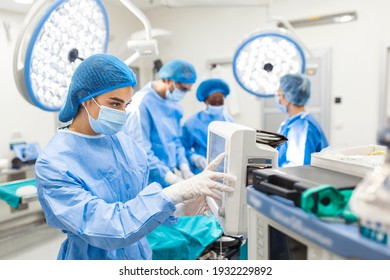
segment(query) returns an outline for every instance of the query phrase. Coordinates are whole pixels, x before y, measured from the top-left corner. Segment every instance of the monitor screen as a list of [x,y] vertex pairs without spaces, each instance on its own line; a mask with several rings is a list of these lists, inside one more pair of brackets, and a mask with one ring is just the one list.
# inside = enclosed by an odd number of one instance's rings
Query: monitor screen
[[271,226],[269,226],[269,260],[307,260],[307,246],[293,238],[278,230]]
[[[226,151],[226,139],[212,132],[209,132],[209,139],[208,143],[209,147],[208,154],[208,161],[210,162],[216,158],[220,154]],[[224,207],[226,198],[225,193],[222,192],[222,200],[215,199],[211,197],[206,197],[211,211],[217,218],[222,228],[226,227],[225,226],[225,221],[224,214],[221,215],[221,213],[224,213]],[[227,154],[223,161],[213,170],[217,172],[222,172],[226,173],[227,159]],[[223,182],[219,180],[220,183],[224,183]]]
[[[214,133],[210,133],[210,137],[209,141],[210,145],[209,156],[209,162],[210,162],[216,158],[217,156],[225,151],[226,142],[224,138]],[[219,172],[226,172],[225,168],[225,164],[226,156],[225,158],[220,164],[214,171]]]

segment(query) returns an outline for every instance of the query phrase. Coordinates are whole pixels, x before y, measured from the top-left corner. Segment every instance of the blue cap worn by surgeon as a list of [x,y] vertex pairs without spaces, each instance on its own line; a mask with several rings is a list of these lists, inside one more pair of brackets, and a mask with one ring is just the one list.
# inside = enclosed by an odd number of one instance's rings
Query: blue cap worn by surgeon
[[131,86],[133,89],[136,85],[136,77],[133,71],[123,62],[115,56],[107,54],[95,54],[85,59],[76,69],[72,77],[66,100],[59,114],[59,120],[62,122],[67,122],[74,118],[77,113],[78,109],[82,102],[110,91]]
[[223,93],[224,97],[225,97],[231,92],[227,83],[221,79],[209,79],[204,81],[199,85],[199,86],[196,93],[196,96],[199,101],[204,101],[208,98],[207,97],[214,93],[219,92]]
[[280,78],[280,86],[285,96],[288,101],[299,106],[304,106],[308,101],[310,97],[310,82],[307,78],[300,74],[287,74]]
[[158,74],[161,79],[168,80],[172,80],[178,83],[192,84],[196,82],[197,75],[194,66],[188,62],[181,60],[172,60],[166,64],[159,70]]

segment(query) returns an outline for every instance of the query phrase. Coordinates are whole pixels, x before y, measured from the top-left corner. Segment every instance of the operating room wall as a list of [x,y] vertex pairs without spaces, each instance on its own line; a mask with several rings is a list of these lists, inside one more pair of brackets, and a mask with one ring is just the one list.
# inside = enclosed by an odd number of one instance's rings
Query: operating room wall
[[[237,47],[246,35],[263,28],[270,28],[266,23],[268,14],[272,16],[281,16],[291,20],[347,11],[357,11],[358,20],[350,23],[306,27],[295,30],[302,41],[310,48],[330,47],[332,52],[331,75],[331,120],[329,140],[331,145],[335,147],[357,146],[376,143],[376,135],[378,128],[378,113],[383,48],[390,35],[390,18],[388,14],[390,2],[385,0],[372,1],[366,0],[330,0],[326,1],[316,0],[274,0],[269,10],[264,7],[161,8],[145,11],[153,27],[166,28],[174,33],[169,40],[160,45],[160,56],[164,62],[173,58],[186,59],[194,63],[201,80],[207,73],[207,60],[232,58]],[[253,127],[259,127],[261,123],[261,100],[241,91],[239,95],[240,114],[235,117],[238,122]],[[186,118],[202,107],[191,94],[182,102]],[[334,103],[335,97],[341,97],[341,104]]]
[[[13,56],[15,43],[23,24],[26,14],[0,10],[0,80],[1,90],[0,129],[0,158],[12,159],[14,155],[9,148],[9,143],[18,140],[23,140],[29,143],[39,143],[41,147],[45,146],[49,140],[55,133],[57,124],[57,114],[52,112],[46,112],[32,105],[26,101],[18,91],[13,76]],[[106,3],[105,6],[109,17],[110,33],[108,52],[117,55],[123,59],[125,59],[132,54],[126,47],[126,42],[132,32],[142,29],[142,25],[135,16],[121,5]],[[8,38],[6,30],[3,26],[4,22],[10,26]]]

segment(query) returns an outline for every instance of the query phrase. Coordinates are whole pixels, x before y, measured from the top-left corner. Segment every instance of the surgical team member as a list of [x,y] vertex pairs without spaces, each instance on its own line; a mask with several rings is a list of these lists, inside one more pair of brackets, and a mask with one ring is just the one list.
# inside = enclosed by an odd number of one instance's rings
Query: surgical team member
[[152,259],[152,252],[145,236],[161,224],[175,223],[177,219],[173,215],[177,204],[215,194],[214,189],[228,191],[232,189],[216,182],[212,179],[235,180],[232,176],[211,171],[224,155],[209,165],[206,171],[189,179],[180,182],[164,189],[157,183],[146,185],[149,171],[145,151],[135,142],[122,132],[118,132],[126,121],[125,107],[131,101],[133,89],[136,83],[136,77],[130,68],[117,58],[107,54],[96,54],[85,59],[76,69],[72,77],[66,101],[59,114],[59,119],[63,122],[73,121],[69,126],[59,129],[41,153],[36,163],[36,178],[39,200],[43,208],[48,225],[61,229],[67,236],[60,249],[57,259]]
[[310,82],[307,78],[300,74],[288,74],[280,78],[280,86],[275,97],[277,108],[282,112],[288,114],[288,118],[280,125],[278,132],[288,138],[288,141],[277,147],[279,154],[279,167],[307,165],[310,164],[312,152],[318,152],[329,145],[325,135],[316,119],[309,113],[305,111],[305,107],[310,97],[311,92],[310,87]]
[[136,137],[147,153],[150,168],[149,183],[153,182],[157,182],[166,187],[181,180],[179,176],[174,173],[175,168],[180,170],[183,178],[186,179],[194,175],[190,169],[188,161],[185,155],[185,150],[181,142],[181,120],[183,115],[183,111],[180,102],[191,89],[196,80],[196,72],[192,64],[186,61],[180,60],[172,60],[163,66],[158,73],[160,79],[155,81],[150,82],[134,95],[132,103],[127,110],[130,112],[124,131],[130,135],[139,134],[140,129],[142,132],[142,136],[136,135]]
[[191,171],[196,174],[200,173],[207,165],[206,158],[207,148],[208,126],[212,121],[222,121],[233,122],[233,118],[227,114],[227,113],[224,109],[224,100],[229,95],[230,91],[228,84],[223,79],[207,79],[200,84],[197,90],[196,96],[199,101],[206,103],[206,108],[188,118],[188,120],[184,123],[182,141],[183,145],[186,150],[186,156],[190,163]]

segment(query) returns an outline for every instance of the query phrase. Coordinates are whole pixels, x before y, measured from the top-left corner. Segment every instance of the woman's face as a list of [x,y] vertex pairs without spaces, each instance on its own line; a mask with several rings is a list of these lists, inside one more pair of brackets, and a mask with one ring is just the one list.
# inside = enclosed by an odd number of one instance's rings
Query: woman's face
[[275,99],[276,97],[279,101],[279,104],[282,105],[286,105],[290,102],[285,98],[285,96],[283,91],[280,86],[279,88],[276,94],[275,95]]
[[[116,110],[125,111],[126,107],[131,102],[133,91],[132,87],[125,87],[123,88],[117,89],[98,96],[94,98],[97,103],[101,106],[105,106]],[[98,105],[91,99],[84,102],[84,106],[86,106],[91,116],[95,119],[97,119],[99,114],[100,109]]]
[[220,106],[224,105],[224,97],[223,93],[219,92],[215,92],[207,97],[205,101],[206,101],[206,103],[212,106]]

